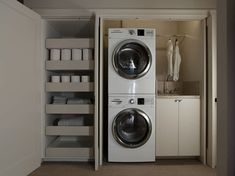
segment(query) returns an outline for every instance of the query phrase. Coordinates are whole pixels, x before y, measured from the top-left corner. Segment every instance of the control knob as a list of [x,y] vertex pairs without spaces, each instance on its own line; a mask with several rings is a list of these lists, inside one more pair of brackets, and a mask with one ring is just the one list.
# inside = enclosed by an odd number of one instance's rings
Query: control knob
[[134,99],[130,99],[129,102],[130,104],[134,104],[135,103]]

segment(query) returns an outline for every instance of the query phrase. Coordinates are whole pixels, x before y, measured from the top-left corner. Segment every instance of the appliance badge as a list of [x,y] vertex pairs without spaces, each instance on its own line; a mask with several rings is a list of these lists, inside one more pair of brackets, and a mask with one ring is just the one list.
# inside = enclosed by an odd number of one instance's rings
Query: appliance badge
[[129,34],[131,35],[135,35],[136,34],[135,30],[129,30]]
[[145,33],[145,35],[148,36],[152,37],[154,35],[154,31],[151,29],[147,30],[146,28]]
[[118,30],[112,30],[111,33],[124,33],[122,31],[117,29]]

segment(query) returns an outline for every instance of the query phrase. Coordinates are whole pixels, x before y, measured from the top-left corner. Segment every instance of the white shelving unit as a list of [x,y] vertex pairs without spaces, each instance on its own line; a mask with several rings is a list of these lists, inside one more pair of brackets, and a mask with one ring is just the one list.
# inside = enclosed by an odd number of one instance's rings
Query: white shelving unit
[[[46,61],[45,67],[48,79],[45,84],[46,96],[45,113],[46,111],[46,130],[45,128],[46,141],[45,160],[66,161],[86,161],[94,159],[94,104],[86,104],[82,103],[76,104],[52,104],[52,96],[68,96],[68,98],[84,98],[84,96],[93,99],[94,97],[94,83],[92,78],[90,82],[80,82],[76,83],[72,82],[60,82],[56,83],[50,81],[50,75],[62,75],[67,72],[71,75],[77,74],[80,75],[94,75],[94,60],[71,60],[65,61],[61,60],[55,61],[48,59]],[[94,39],[90,38],[50,38],[46,40],[46,47],[48,50],[53,49],[72,49],[77,48],[82,49],[87,48],[94,49]],[[62,115],[72,116],[74,118],[85,118],[88,116],[93,116],[93,121],[92,125],[85,124],[74,126],[73,124],[70,126],[59,126],[53,122],[64,117]]]

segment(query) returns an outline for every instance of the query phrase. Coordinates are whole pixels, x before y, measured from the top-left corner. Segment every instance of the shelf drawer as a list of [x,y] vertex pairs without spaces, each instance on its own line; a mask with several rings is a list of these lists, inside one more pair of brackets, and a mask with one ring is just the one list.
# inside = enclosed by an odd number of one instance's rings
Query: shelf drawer
[[46,61],[46,69],[49,70],[53,70],[51,71],[56,70],[93,70],[94,68],[94,60],[89,60],[73,61],[74,60],[66,61],[61,61],[63,60],[58,61],[54,61],[48,60],[50,61]]
[[46,156],[49,157],[74,157],[72,158],[80,157],[89,158],[93,158],[93,148],[60,148],[52,147],[48,147],[46,150]]
[[[83,138],[79,137],[75,139],[76,138],[72,138],[72,140],[67,140],[60,137],[59,137],[50,144],[46,149],[46,157],[61,157],[80,158],[85,158],[90,159],[88,158],[93,158],[93,141],[87,138],[87,139],[83,137]],[[87,140],[84,140],[85,139]]]
[[57,48],[58,49],[62,49],[66,48],[70,49],[77,48],[94,48],[94,39],[92,38],[48,38],[50,39],[46,39],[46,48],[51,49]]
[[49,92],[93,92],[94,90],[94,83],[87,83],[83,82],[79,83],[54,83],[48,82],[50,83],[46,83],[46,91]]
[[93,127],[91,126],[47,126],[46,129],[46,135],[62,135],[67,136],[65,135],[70,136],[93,136]]
[[93,114],[94,112],[94,105],[76,105],[66,104],[62,105],[58,104],[59,105],[55,104],[47,104],[46,107],[46,113],[49,114]]

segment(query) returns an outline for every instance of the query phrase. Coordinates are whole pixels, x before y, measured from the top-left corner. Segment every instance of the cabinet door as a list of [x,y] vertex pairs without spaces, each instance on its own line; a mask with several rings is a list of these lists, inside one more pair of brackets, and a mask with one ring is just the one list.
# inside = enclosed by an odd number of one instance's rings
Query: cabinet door
[[178,102],[175,102],[175,99],[162,99],[158,98],[157,101],[156,123],[156,156],[177,156],[178,154]]
[[179,155],[182,156],[200,156],[200,99],[183,99],[179,104]]
[[16,1],[0,0],[0,73],[0,127],[0,176],[26,176],[35,169],[40,166],[40,128],[41,124],[40,103],[40,69],[40,58],[38,57],[40,52],[40,16]]

